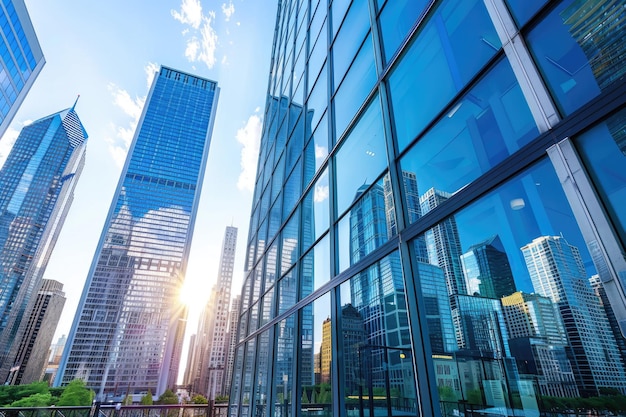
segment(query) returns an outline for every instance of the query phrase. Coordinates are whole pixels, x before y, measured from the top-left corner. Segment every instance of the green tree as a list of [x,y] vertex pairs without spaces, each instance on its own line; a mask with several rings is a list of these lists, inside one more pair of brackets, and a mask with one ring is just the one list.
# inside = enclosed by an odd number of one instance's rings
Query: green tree
[[58,406],[86,406],[91,405],[95,395],[94,392],[86,387],[84,381],[79,379],[75,379],[68,384],[56,404]]
[[192,398],[192,403],[195,404],[208,404],[208,402],[207,398],[202,395],[198,394]]
[[45,394],[49,392],[48,384],[44,382],[34,382],[34,383],[23,385],[12,385],[0,386],[0,406],[5,406],[13,403],[19,400],[30,396],[34,394]]
[[179,398],[172,390],[168,389],[157,399],[157,404],[163,404],[161,405],[170,404],[178,404],[179,402]]
[[229,400],[229,396],[225,395],[217,395],[215,399],[215,403],[227,403]]
[[143,405],[153,405],[153,396],[150,390],[148,390],[148,391],[140,400],[140,404]]
[[51,405],[53,401],[53,396],[49,393],[36,393],[26,397],[22,398],[10,404],[9,407],[46,407]]

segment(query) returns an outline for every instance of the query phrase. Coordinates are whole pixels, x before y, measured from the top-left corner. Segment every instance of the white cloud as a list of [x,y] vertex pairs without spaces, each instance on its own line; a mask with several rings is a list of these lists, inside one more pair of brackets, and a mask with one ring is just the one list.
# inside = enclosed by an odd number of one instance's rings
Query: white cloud
[[226,22],[227,21],[229,21],[231,17],[235,12],[235,8],[233,3],[231,2],[233,1],[229,1],[229,4],[223,3],[222,6],[222,12],[224,13]]
[[[9,127],[0,141],[0,168],[3,166],[20,132],[12,127]],[[26,125],[26,122],[23,124]]]
[[239,143],[243,146],[241,152],[240,162],[241,170],[238,181],[237,186],[240,190],[253,191],[256,172],[256,168],[258,157],[259,147],[262,129],[262,123],[261,118],[255,114],[250,116],[245,125],[237,131],[236,138]]
[[222,57],[221,64],[224,65],[228,64],[228,60],[226,55],[225,55]]
[[187,24],[197,30],[202,22],[203,15],[202,12],[202,8],[199,0],[182,0],[180,12],[171,9],[171,14],[175,19],[184,24]]
[[[129,92],[112,83],[107,86],[112,95],[114,104],[122,110],[126,115],[130,117],[130,120],[126,126],[113,126],[115,133],[115,138],[104,138],[109,146],[109,151],[118,166],[122,166],[131,143],[146,100],[146,96],[137,96],[133,99]],[[159,69],[159,65],[151,62],[144,67],[148,88],[150,87],[155,76]]]
[[[218,36],[214,26],[216,15],[214,11],[210,11],[206,14],[202,12],[202,8],[198,0],[182,0],[180,12],[172,10],[172,15],[175,19],[184,24],[189,26],[182,31],[182,36],[186,38],[186,43],[184,55],[189,62],[203,62],[210,70],[217,63],[216,50],[218,46]],[[234,12],[234,6],[223,4],[222,9],[228,19]]]
[[209,15],[203,18],[203,25],[201,29],[201,44],[200,42],[201,49],[197,59],[205,63],[209,69],[213,68],[216,61],[215,52],[217,48],[218,38],[217,34],[212,25],[212,23],[215,18],[215,12],[209,12]]
[[325,201],[329,196],[329,186],[327,185],[317,185],[315,186],[314,195],[314,202],[317,203]]

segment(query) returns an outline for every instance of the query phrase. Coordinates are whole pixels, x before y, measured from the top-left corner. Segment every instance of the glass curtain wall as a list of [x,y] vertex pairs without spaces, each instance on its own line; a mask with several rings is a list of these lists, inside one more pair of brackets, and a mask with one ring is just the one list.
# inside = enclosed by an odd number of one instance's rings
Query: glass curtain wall
[[283,0],[278,11],[258,169],[251,216],[234,379],[229,408],[231,416],[373,416],[490,414],[495,415],[529,415],[577,408],[615,411],[626,392],[626,263],[623,256],[626,240],[626,176],[621,168],[626,156],[626,83],[622,61],[626,48],[626,10],[621,2],[606,0],[521,1],[513,0]]

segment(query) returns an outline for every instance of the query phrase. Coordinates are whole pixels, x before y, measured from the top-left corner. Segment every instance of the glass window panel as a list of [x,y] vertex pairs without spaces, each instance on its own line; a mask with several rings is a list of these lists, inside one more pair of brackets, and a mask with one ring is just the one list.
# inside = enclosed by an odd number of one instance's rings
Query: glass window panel
[[339,85],[347,69],[354,58],[363,38],[364,38],[370,27],[369,19],[368,2],[364,1],[355,1],[352,5],[342,26],[332,46],[334,83],[335,87]]
[[261,303],[261,309],[260,322],[259,327],[261,327],[270,321],[274,316],[273,310],[274,294],[275,292],[273,287],[263,295]]
[[[331,345],[332,326],[330,319],[331,309],[330,294],[327,293],[310,304],[304,307],[300,312],[300,329],[301,337],[298,367],[300,381],[298,385],[298,396],[301,400],[301,410],[298,416],[331,416],[332,404],[331,389],[332,379],[330,375]],[[316,358],[319,358],[320,368],[316,367]]]
[[528,44],[557,102],[564,113],[569,114],[605,90],[616,80],[626,74],[626,66],[622,63],[626,52],[626,35],[618,27],[626,18],[623,3],[609,0],[595,1],[576,1],[568,0],[561,3],[539,24],[527,36]]
[[363,103],[375,84],[377,79],[373,50],[371,40],[371,36],[368,36],[341,85],[334,98],[335,128],[335,138],[339,138],[360,107]]
[[395,218],[393,214],[394,206],[388,174],[387,174],[375,184],[363,184],[357,193],[358,199],[347,214],[340,221],[338,226],[339,272],[357,263],[364,257],[388,241],[392,235]]
[[302,188],[302,159],[299,159],[294,169],[287,180],[283,192],[283,218],[286,218],[290,214],[301,194]]
[[626,164],[626,110],[623,109],[612,117],[576,138],[575,142],[579,149],[586,166],[605,206],[610,214],[614,225],[621,239],[622,243],[626,246],[626,204],[626,172],[624,168]]
[[328,103],[328,99],[326,65],[325,66],[317,80],[309,98],[307,102],[307,108],[308,116],[311,120],[311,125],[315,127],[326,110]]
[[282,243],[281,266],[281,274],[283,274],[297,261],[299,254],[299,244],[300,240],[299,236],[300,216],[300,211],[296,210],[294,214],[282,230]]
[[295,382],[294,366],[296,343],[296,313],[281,321],[275,325],[276,345],[275,361],[273,366],[274,372],[274,407],[273,416],[284,417],[292,414],[291,409],[295,401],[293,389]]
[[242,375],[244,356],[244,349],[242,345],[241,347],[235,349],[234,356],[234,362],[231,386],[231,391],[229,397],[229,416],[234,417],[238,415],[238,410],[240,397],[242,390]]
[[329,244],[330,240],[328,235],[326,235],[302,258],[301,265],[300,294],[300,299],[304,298],[330,280],[330,249]]
[[303,200],[301,212],[303,217],[303,251],[306,251],[315,240],[328,230],[330,221],[329,194],[328,169],[326,169],[319,178]]
[[422,14],[427,5],[432,1],[428,0],[401,0],[388,4],[381,12],[379,19],[385,57],[387,63],[394,54],[417,20]]
[[[327,114],[326,112],[315,130],[311,139],[305,149],[304,161],[305,173],[304,183],[308,184],[315,174],[320,168],[328,155],[329,150],[328,139],[328,133]],[[310,122],[310,117],[306,119]]]
[[548,0],[505,0],[513,16],[520,27],[524,25]]
[[443,2],[424,26],[390,75],[389,83],[399,150],[404,149],[454,96],[485,64],[501,47],[500,41],[482,1],[473,0]]
[[285,274],[279,282],[278,314],[281,314],[285,311],[290,308],[296,303],[297,299],[297,269],[295,268]]
[[357,197],[359,188],[365,183],[378,177],[387,168],[387,159],[381,112],[378,97],[375,97],[344,141],[336,155],[336,178],[337,212],[342,213]]
[[323,64],[324,64],[328,54],[328,48],[326,32],[326,24],[324,24],[321,35],[313,47],[308,63],[308,85],[309,91],[312,90],[314,82],[318,77],[318,75]]
[[266,289],[273,285],[277,278],[277,263],[278,243],[276,239],[266,254],[265,281]]
[[626,388],[626,375],[606,311],[592,286],[597,280],[597,272],[553,167],[546,159],[435,226],[413,241],[415,281],[421,284],[422,306],[433,356],[433,362],[443,413],[452,414],[478,408],[507,407],[515,414],[537,413],[543,405],[538,396],[572,397],[596,395],[601,386],[622,390]]
[[241,416],[249,417],[253,414],[250,413],[250,407],[252,392],[254,388],[254,374],[255,350],[256,340],[254,339],[247,342],[245,345],[246,352],[245,357],[245,363],[243,371],[243,382],[241,404]]
[[[343,336],[337,347],[343,354],[343,361],[338,365],[344,379],[343,392],[348,415],[375,416],[417,415],[417,392],[411,356],[412,352],[406,298],[399,253],[394,252],[340,286],[340,304],[339,333]],[[370,402],[370,396],[378,399]]]
[[508,61],[504,58],[469,92],[451,107],[450,112],[442,117],[433,128],[418,141],[401,160],[401,167],[404,174],[404,193],[408,196],[420,195],[424,201],[421,208],[417,203],[417,199],[408,200],[409,221],[413,222],[433,208],[428,206],[427,197],[432,189],[443,190],[449,193],[454,193],[502,161],[538,135],[538,130]]
[[282,212],[282,205],[281,203],[282,201],[279,197],[276,202],[271,209],[270,213],[269,222],[268,238],[268,242],[273,240],[276,235],[277,234],[281,224]]
[[269,335],[270,331],[268,329],[258,337],[258,350],[256,354],[255,363],[256,364],[255,377],[253,382],[254,386],[254,409],[251,415],[258,417],[265,417],[270,414],[266,408],[269,397],[269,392],[270,388],[268,384],[270,373],[270,357],[271,348]]
[[332,17],[333,21],[333,37],[336,35],[341,25],[341,23],[352,0],[333,0],[331,4]]

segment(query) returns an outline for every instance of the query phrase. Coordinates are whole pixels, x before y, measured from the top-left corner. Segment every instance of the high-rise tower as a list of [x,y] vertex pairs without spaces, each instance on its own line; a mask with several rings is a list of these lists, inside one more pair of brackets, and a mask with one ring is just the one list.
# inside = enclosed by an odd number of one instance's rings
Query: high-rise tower
[[227,225],[223,241],[217,282],[213,288],[208,302],[202,314],[194,341],[190,346],[190,357],[194,359],[190,364],[191,368],[188,373],[188,379],[186,383],[192,385],[192,389],[212,400],[219,395],[225,395],[224,389],[226,360],[230,346],[228,335],[231,289],[238,228]]
[[12,352],[28,303],[38,290],[50,256],[73,199],[73,192],[84,165],[86,133],[73,107],[38,120],[22,129],[0,173],[0,365],[1,372],[0,379],[4,382],[9,368],[13,366]]
[[179,292],[185,273],[219,91],[215,82],[162,66],[152,84],[96,250],[55,381],[55,385],[64,385],[79,377],[102,398],[110,396],[151,391],[155,395],[160,395],[178,372],[176,345],[182,343],[180,327],[185,325],[185,312],[180,303]]
[[0,138],[4,134],[24,99],[44,65],[45,60],[23,0],[4,0],[0,4]]

